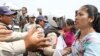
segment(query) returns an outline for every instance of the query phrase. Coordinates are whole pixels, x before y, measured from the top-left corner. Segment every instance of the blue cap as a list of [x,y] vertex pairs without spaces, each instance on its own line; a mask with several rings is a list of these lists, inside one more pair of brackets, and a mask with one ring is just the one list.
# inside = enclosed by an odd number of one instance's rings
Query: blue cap
[[18,12],[15,11],[12,11],[6,6],[0,6],[0,14],[3,15],[12,15]]
[[44,20],[46,18],[43,16],[38,16],[37,19]]
[[36,20],[43,20],[44,22],[48,22],[47,21],[44,16],[41,15],[37,17]]

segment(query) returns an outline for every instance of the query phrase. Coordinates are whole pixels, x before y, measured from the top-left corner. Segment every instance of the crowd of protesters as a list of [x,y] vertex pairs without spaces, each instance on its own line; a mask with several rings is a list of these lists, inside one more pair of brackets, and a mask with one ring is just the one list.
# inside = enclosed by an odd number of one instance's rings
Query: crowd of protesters
[[[0,6],[0,56],[99,56],[100,54],[100,50],[99,52],[100,46],[100,37],[99,39],[100,33],[99,35],[100,29],[100,25],[99,27],[100,19],[100,13],[99,13],[97,8],[93,5],[85,5],[75,11],[75,21],[69,18],[66,18],[62,16],[61,17],[57,17],[45,15],[41,15],[44,13],[42,11],[38,11],[39,13],[40,14],[36,17],[35,15],[27,15],[28,9],[26,7],[22,7],[21,11],[18,10],[11,10],[13,9],[6,7],[8,6]],[[20,13],[21,12],[21,15]],[[23,55],[20,55],[21,54]]]

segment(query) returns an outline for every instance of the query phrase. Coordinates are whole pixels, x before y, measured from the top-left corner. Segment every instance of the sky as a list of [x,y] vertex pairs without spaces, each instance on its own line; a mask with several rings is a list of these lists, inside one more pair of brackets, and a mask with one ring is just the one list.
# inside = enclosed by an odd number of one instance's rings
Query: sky
[[36,17],[38,14],[37,8],[42,8],[43,15],[49,15],[60,16],[58,17],[62,16],[66,16],[64,17],[74,19],[75,11],[76,10],[80,8],[82,6],[86,4],[91,4],[96,6],[99,10],[100,13],[100,0],[0,0],[0,5],[1,5],[5,3],[9,3],[14,5],[20,9],[23,7],[23,6],[28,8],[28,14],[34,14]]

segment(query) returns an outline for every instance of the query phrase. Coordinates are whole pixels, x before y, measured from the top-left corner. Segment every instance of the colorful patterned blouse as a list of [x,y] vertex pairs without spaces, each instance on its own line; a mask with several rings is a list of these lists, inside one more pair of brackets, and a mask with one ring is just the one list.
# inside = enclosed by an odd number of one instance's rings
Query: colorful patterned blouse
[[80,41],[76,39],[76,42],[75,40],[72,46],[72,51],[71,56],[100,56],[100,33],[93,32],[88,34]]

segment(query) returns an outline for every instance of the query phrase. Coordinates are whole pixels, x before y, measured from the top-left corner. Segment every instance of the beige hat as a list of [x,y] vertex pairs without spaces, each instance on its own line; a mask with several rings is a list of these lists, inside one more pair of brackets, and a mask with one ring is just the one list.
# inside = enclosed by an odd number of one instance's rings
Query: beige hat
[[34,18],[36,17],[32,14],[29,14],[29,17],[34,17]]
[[57,23],[53,20],[53,16],[49,15],[48,17],[48,21],[51,26],[58,27]]
[[11,3],[4,3],[3,6],[7,6],[9,9],[14,10],[19,10],[21,8],[19,8],[15,5]]

